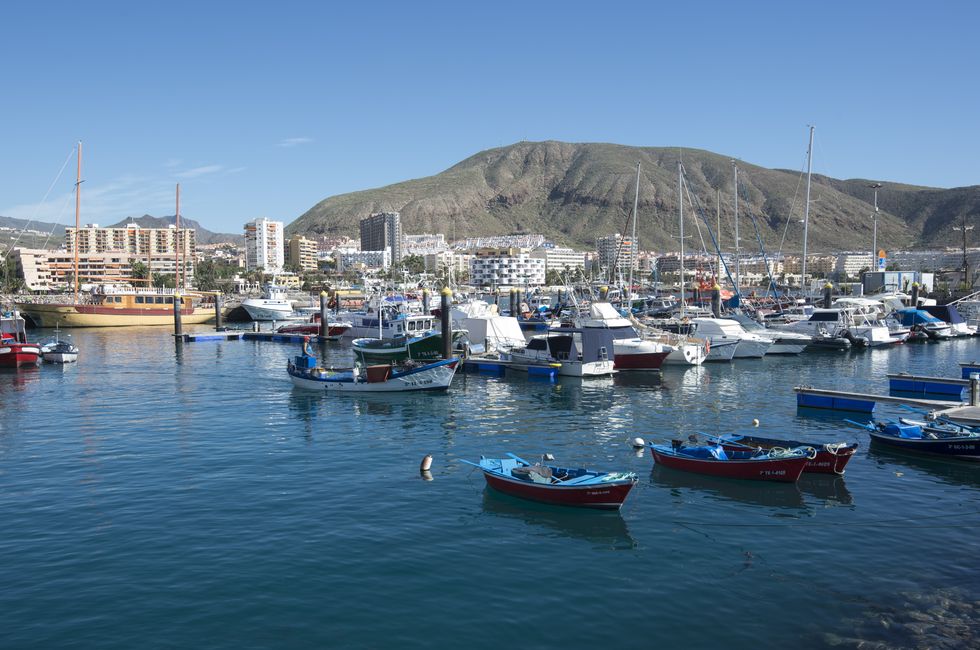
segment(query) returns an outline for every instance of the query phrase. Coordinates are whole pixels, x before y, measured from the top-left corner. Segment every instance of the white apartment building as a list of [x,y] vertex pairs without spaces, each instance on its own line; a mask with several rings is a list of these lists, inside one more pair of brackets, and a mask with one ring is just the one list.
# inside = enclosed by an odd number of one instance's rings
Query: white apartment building
[[129,223],[122,227],[116,228],[101,227],[97,224],[86,224],[77,230],[72,226],[66,227],[65,246],[68,253],[74,254],[76,240],[80,254],[111,253],[128,253],[145,264],[150,263],[156,273],[174,274],[177,268],[176,259],[179,250],[182,270],[189,278],[193,278],[195,261],[197,257],[196,233],[194,229],[182,228],[178,230],[173,224],[165,228],[144,228],[135,223]]
[[385,248],[384,250],[376,251],[355,251],[339,252],[336,254],[337,266],[337,271],[342,272],[350,269],[354,270],[371,269],[386,269],[390,267],[392,258],[390,248]]
[[468,238],[460,242],[455,242],[453,247],[457,249],[471,250],[485,248],[523,248],[532,249],[542,246],[548,242],[544,235],[536,234],[521,234],[519,235],[509,235]]
[[[15,248],[14,252],[19,276],[23,278],[31,291],[64,290],[74,285],[75,256],[73,252]],[[146,264],[145,260],[125,252],[92,252],[78,254],[79,284],[100,284],[129,282],[132,276],[132,263],[135,259]],[[167,260],[161,258],[159,262],[152,265],[152,273],[175,272],[173,259]]]
[[444,272],[449,268],[454,274],[458,274],[470,271],[470,265],[473,255],[451,251],[442,251],[440,252],[427,253],[423,256],[426,273],[438,274]]
[[561,272],[567,270],[572,271],[577,268],[585,269],[585,253],[575,251],[570,248],[565,248],[553,246],[541,246],[531,251],[530,256],[536,259],[543,259],[545,263],[545,269],[546,273],[553,270]]
[[255,270],[260,268],[269,273],[278,273],[282,271],[285,263],[284,234],[283,222],[270,220],[266,218],[258,218],[244,225],[246,270]]
[[403,235],[405,255],[419,255],[424,256],[432,253],[436,253],[447,250],[447,243],[443,234],[422,234],[418,235]]
[[470,284],[480,287],[490,287],[511,286],[515,287],[534,286],[542,286],[545,282],[545,260],[540,258],[531,258],[529,249],[521,248],[484,248],[476,250],[470,262]]

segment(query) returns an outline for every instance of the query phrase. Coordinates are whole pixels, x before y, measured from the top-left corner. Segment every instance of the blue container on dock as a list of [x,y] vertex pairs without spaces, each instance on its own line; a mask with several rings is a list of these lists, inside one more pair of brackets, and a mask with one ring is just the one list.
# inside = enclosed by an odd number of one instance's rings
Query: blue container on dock
[[892,377],[889,381],[889,387],[891,392],[899,392],[918,395],[934,395],[951,396],[958,400],[961,398],[963,387],[959,385],[927,381],[917,381],[912,379],[898,378]]

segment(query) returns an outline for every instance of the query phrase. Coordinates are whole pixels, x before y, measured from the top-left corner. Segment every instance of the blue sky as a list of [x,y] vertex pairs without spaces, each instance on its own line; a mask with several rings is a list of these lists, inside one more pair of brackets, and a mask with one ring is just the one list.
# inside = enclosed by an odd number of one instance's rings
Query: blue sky
[[817,126],[813,171],[841,178],[859,177],[945,187],[977,184],[980,109],[978,7],[969,2],[700,2],[696,3],[612,2],[355,2],[174,2],[6,3],[0,45],[0,116],[0,215],[67,223],[75,218],[68,197],[75,176],[71,162],[43,205],[41,201],[77,139],[84,141],[83,221],[109,224],[131,215],[173,213],[174,183],[181,182],[182,214],[212,230],[238,233],[246,220],[263,216],[290,222],[324,197],[434,174],[479,151],[525,139],[704,148],[766,167],[801,168],[809,123]]

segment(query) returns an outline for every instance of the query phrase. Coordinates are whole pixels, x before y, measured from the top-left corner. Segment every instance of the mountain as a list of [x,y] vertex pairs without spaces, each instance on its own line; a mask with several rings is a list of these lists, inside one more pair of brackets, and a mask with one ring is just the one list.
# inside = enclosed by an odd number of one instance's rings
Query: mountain
[[[230,242],[239,246],[244,246],[244,234],[229,234],[215,233],[204,228],[194,220],[181,217],[181,228],[193,228],[196,232],[196,241],[198,245]],[[165,228],[176,223],[176,216],[154,217],[150,215],[144,215],[137,218],[127,218],[107,227],[118,228],[130,223],[137,223],[140,227],[151,228]]]
[[[733,240],[732,158],[703,150],[547,141],[524,142],[480,152],[439,174],[375,189],[339,195],[322,200],[287,227],[287,234],[357,235],[359,219],[382,210],[400,211],[405,233],[441,232],[452,238],[524,232],[545,234],[561,243],[592,249],[596,236],[624,231],[633,203],[637,161],[641,163],[638,230],[642,250],[675,250],[678,244],[677,162],[683,160],[689,191],[714,229],[717,197],[720,191],[723,247],[730,248]],[[887,183],[879,190],[878,245],[886,249],[956,244],[950,226],[965,214],[976,215],[980,206],[980,186],[944,189]],[[767,251],[799,251],[802,247],[802,223],[806,176],[802,172],[767,168],[738,161],[740,232],[743,250],[759,250],[750,215],[755,216]],[[808,247],[810,252],[871,249],[872,241],[873,192],[862,179],[840,180],[814,174],[812,178]],[[689,202],[685,202],[685,234],[694,235],[688,249],[702,247]],[[698,219],[706,243],[711,246],[703,221]]]

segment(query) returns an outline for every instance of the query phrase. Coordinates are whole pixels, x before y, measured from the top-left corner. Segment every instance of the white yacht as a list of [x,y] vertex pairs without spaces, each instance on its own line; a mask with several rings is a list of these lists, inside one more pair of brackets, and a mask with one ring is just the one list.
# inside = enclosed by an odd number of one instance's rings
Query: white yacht
[[738,314],[732,317],[747,331],[762,337],[772,340],[773,344],[766,353],[770,355],[791,354],[801,354],[812,341],[812,337],[802,333],[769,329],[765,327],[745,314]]
[[710,337],[712,349],[716,348],[716,337],[719,344],[724,340],[734,339],[738,342],[734,354],[734,358],[762,358],[773,345],[773,340],[747,331],[736,321],[731,319],[701,317],[692,319],[692,323],[696,326],[696,332],[700,337]]
[[250,298],[243,301],[242,306],[254,321],[261,321],[284,320],[290,318],[293,314],[292,302],[286,298],[286,288],[269,284],[265,290],[261,298]]

